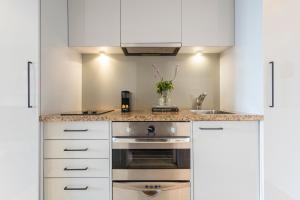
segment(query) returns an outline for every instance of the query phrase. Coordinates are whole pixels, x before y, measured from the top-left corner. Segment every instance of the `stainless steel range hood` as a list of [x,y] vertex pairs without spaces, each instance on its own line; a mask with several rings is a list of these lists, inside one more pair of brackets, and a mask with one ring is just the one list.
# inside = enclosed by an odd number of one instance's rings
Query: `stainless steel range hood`
[[128,56],[176,56],[181,46],[181,43],[139,43],[135,44],[121,44],[122,49],[125,55]]

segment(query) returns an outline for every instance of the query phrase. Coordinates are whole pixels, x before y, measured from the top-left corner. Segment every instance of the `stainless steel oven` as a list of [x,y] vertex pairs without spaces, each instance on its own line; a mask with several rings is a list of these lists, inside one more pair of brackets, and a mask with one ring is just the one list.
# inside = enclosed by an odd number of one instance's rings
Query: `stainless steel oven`
[[191,128],[189,122],[112,122],[112,156],[113,196],[113,200],[142,199],[157,196],[157,199],[170,199],[174,200],[179,199],[188,200],[190,197],[190,173],[191,141],[190,136]]

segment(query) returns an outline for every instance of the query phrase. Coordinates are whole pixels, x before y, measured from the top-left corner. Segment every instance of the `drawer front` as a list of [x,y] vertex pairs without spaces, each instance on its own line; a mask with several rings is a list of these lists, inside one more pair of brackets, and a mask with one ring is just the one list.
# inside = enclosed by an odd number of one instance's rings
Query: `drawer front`
[[44,162],[44,177],[98,177],[109,177],[109,160],[107,159],[45,159]]
[[45,140],[44,143],[44,158],[109,158],[109,140]]
[[193,125],[193,134],[208,134],[213,135],[226,134],[230,134],[243,133],[243,134],[247,133],[251,134],[259,132],[258,131],[258,122],[256,121],[209,121],[211,122],[205,121],[200,121],[198,122],[194,122]]
[[44,200],[100,200],[98,199],[109,200],[109,178],[44,178]]
[[44,139],[109,139],[109,122],[102,122],[99,121],[95,122],[53,122],[45,123],[44,126]]

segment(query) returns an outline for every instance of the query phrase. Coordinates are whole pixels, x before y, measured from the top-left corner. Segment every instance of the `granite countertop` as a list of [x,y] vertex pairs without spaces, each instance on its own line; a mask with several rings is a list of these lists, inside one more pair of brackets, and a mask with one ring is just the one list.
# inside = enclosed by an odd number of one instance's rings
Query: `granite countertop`
[[82,115],[66,116],[62,116],[59,114],[44,115],[40,116],[40,121],[45,122],[49,122],[72,121],[259,121],[263,120],[263,115],[249,114],[238,113],[234,114],[197,114],[193,113],[188,110],[183,110],[176,113],[153,113],[149,110],[150,111],[135,111],[128,113],[122,113],[118,110],[112,112],[101,115]]

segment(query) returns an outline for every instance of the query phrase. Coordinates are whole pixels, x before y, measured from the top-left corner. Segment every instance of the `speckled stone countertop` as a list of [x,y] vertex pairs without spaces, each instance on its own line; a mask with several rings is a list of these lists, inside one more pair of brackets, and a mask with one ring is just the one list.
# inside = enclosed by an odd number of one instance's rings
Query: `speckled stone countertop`
[[183,110],[176,113],[153,113],[150,111],[135,111],[128,113],[121,113],[119,109],[115,111],[101,115],[82,115],[66,116],[62,116],[59,114],[48,115],[44,115],[40,116],[40,121],[44,122],[77,121],[259,121],[263,120],[263,115],[236,113],[238,114],[197,114],[193,113],[188,110]]

